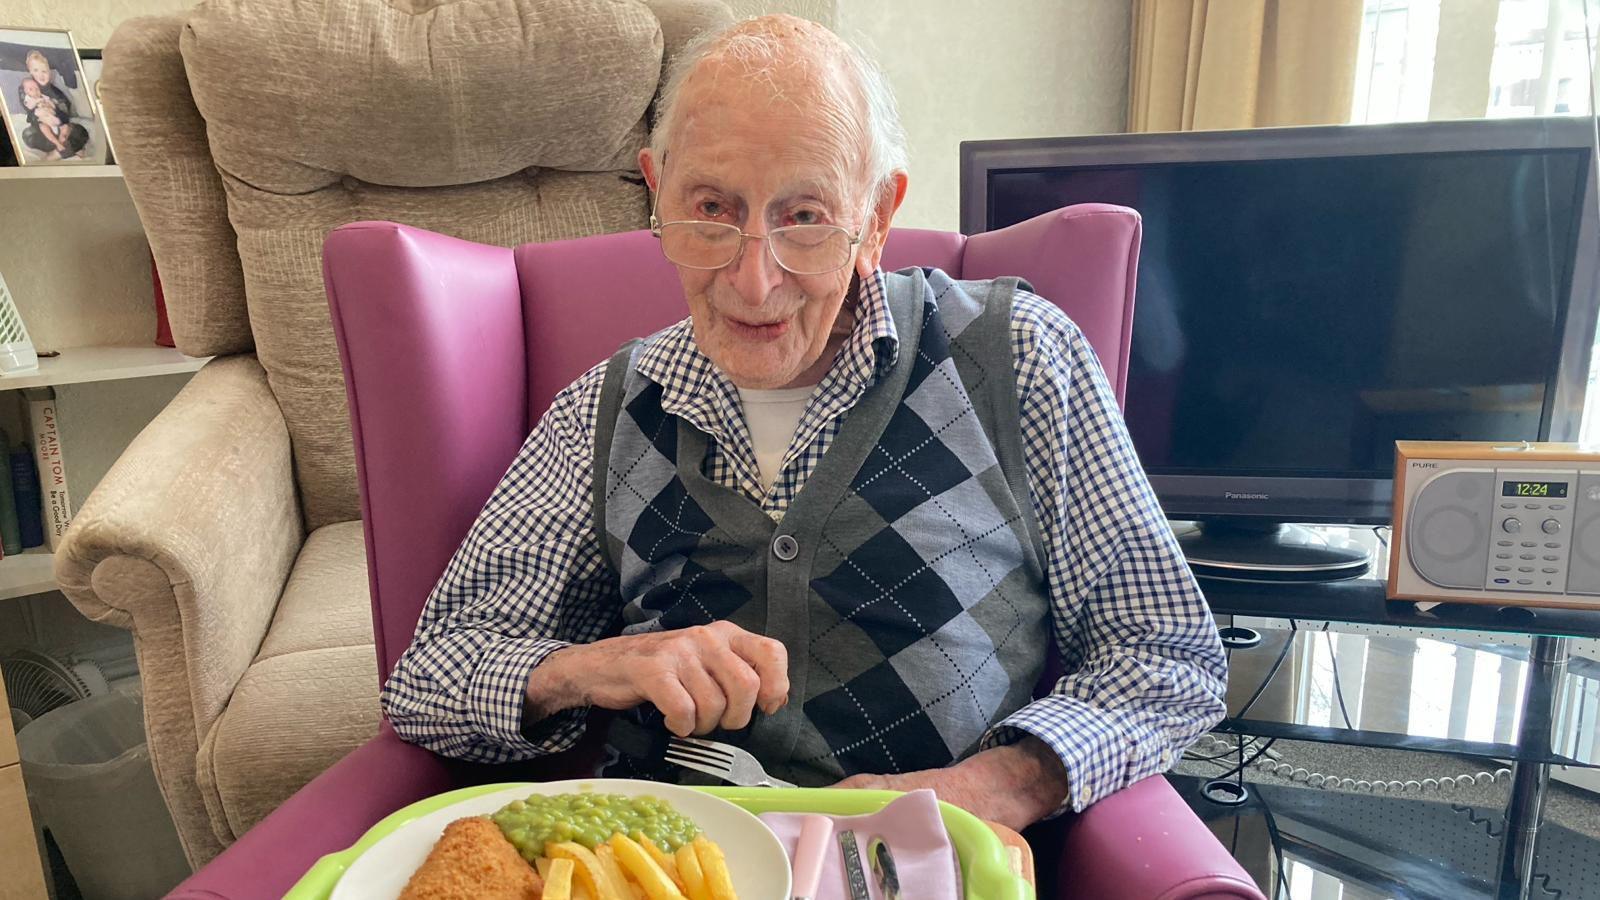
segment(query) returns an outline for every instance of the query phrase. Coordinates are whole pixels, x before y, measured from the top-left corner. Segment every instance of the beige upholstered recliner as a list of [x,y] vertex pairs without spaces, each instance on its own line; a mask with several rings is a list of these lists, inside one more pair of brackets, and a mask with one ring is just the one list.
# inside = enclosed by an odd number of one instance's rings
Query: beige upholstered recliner
[[[481,242],[507,245],[643,227],[648,202],[634,165],[667,58],[698,32],[730,18],[717,0],[208,0],[181,17],[132,19],[106,46],[102,91],[120,162],[158,262],[178,346],[190,355],[217,355],[130,447],[82,508],[55,563],[61,587],[84,614],[132,630],[144,681],[146,721],[155,769],[192,864],[205,863],[304,783],[376,732],[379,713],[362,529],[344,387],[322,284],[319,248],[328,229],[361,218],[395,220]],[[430,478],[430,460],[418,458],[414,477]]]

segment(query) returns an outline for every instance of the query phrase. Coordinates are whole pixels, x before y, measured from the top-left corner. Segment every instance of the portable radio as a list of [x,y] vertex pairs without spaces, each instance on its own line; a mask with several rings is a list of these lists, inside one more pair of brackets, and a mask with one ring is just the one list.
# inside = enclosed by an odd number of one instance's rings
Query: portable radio
[[1388,597],[1397,599],[1600,610],[1600,452],[1565,443],[1419,442],[1397,441]]

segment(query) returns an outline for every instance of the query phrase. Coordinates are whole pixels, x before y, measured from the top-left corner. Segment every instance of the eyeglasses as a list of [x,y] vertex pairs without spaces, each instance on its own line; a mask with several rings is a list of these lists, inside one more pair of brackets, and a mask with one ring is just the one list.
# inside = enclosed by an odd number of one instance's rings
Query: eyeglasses
[[728,266],[739,256],[745,240],[765,241],[779,266],[795,275],[820,275],[837,271],[850,263],[854,247],[864,239],[866,224],[855,234],[840,226],[819,224],[786,226],[772,229],[764,236],[744,232],[735,225],[697,220],[660,222],[653,207],[650,219],[650,230],[660,241],[665,258],[676,265],[691,269],[714,270]]

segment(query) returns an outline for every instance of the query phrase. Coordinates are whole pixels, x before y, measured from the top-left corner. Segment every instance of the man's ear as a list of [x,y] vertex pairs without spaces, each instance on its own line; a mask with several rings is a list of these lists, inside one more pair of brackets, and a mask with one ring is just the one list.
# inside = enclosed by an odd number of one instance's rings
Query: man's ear
[[648,146],[639,151],[638,160],[640,169],[652,194],[658,191],[659,179],[659,171],[652,152]]
[[866,276],[879,267],[892,220],[903,202],[908,188],[908,175],[903,171],[895,171],[887,183],[881,186],[877,204],[873,210],[873,220],[871,230],[864,236],[862,252],[858,256],[857,266],[859,274]]

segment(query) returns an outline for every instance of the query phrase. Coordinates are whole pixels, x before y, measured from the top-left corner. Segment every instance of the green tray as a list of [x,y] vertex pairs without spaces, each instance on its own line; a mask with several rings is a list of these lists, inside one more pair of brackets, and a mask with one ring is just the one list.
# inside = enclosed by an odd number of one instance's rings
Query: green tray
[[[943,822],[957,852],[967,898],[986,900],[1034,900],[1034,889],[1011,871],[1006,851],[995,832],[969,812],[940,801]],[[410,821],[454,803],[480,795],[532,784],[503,783],[463,788],[423,800],[392,813],[373,826],[351,848],[322,856],[285,895],[286,900],[327,900],[340,878],[361,854],[384,837]],[[860,815],[877,811],[901,794],[893,791],[720,787],[694,788],[732,802],[754,814],[769,812],[814,812],[832,815]]]

